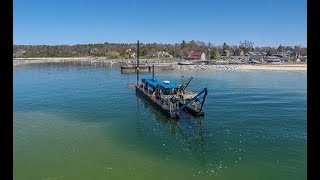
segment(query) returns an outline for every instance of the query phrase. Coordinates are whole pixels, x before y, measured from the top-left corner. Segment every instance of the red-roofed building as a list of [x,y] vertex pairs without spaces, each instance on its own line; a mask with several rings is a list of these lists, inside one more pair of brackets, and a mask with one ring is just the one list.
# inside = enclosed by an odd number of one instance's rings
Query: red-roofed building
[[206,60],[206,56],[204,52],[196,52],[190,51],[192,52],[186,52],[183,54],[183,58],[186,59],[193,60],[191,59],[202,60]]

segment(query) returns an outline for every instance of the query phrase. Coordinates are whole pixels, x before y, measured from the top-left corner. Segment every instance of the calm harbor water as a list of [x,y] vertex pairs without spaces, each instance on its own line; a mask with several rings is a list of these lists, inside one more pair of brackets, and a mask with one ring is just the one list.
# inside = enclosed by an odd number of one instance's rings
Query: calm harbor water
[[[14,68],[13,77],[14,104],[13,135],[14,144],[13,151],[14,160],[13,175],[15,180],[36,179],[42,180],[57,179],[180,179],[282,179],[306,179],[307,169],[306,150],[307,72],[255,71],[184,71],[156,72],[156,78],[164,80],[172,80],[179,83],[191,76],[195,77],[188,88],[198,92],[207,86],[209,92],[205,104],[206,115],[202,118],[194,118],[185,113],[179,121],[170,121],[146,101],[137,95],[130,85],[136,83],[136,74],[122,73],[118,67],[91,65],[72,65],[48,64],[46,65],[29,65]],[[141,73],[139,77],[152,76],[147,73]]]

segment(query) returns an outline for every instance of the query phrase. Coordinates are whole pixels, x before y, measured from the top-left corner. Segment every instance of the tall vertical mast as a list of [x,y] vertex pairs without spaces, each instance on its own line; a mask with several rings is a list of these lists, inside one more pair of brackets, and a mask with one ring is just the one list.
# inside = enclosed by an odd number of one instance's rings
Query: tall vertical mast
[[137,69],[139,69],[139,55],[140,57],[139,48],[139,39],[137,42]]
[[137,42],[137,65],[136,69],[137,73],[137,83],[138,85],[139,77],[139,54],[140,56],[139,49],[139,39]]
[[210,60],[210,41],[209,44],[209,49],[208,47],[209,55],[209,62]]
[[154,63],[152,66],[152,78],[154,78]]

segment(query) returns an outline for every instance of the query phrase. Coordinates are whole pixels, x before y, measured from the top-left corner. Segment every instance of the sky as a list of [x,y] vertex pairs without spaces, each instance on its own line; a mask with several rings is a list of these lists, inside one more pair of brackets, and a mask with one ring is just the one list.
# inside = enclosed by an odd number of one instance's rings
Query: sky
[[240,41],[247,40],[253,42],[255,46],[291,46],[298,45],[307,47],[307,0],[13,0],[13,43],[21,45],[68,45],[94,43],[134,43],[138,40],[143,43],[180,43],[184,40],[188,42],[194,40],[210,42],[214,45],[222,45],[224,42],[231,45],[239,45]]

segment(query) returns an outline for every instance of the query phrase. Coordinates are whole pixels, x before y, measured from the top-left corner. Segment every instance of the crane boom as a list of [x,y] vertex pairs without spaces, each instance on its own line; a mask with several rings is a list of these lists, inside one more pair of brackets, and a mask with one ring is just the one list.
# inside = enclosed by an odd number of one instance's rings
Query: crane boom
[[186,84],[184,88],[184,91],[192,80],[193,78],[191,75],[191,79],[190,77]]
[[[192,77],[188,79],[186,83],[182,84],[180,87],[180,91],[183,92],[185,91],[187,87],[190,83],[192,81],[193,77],[191,76]],[[184,86],[184,84],[185,84],[185,85]]]
[[[190,105],[194,102],[196,101],[200,101],[201,102],[201,106],[199,112],[201,112],[203,107],[204,102],[208,92],[207,89],[208,88],[204,88],[203,90],[190,100],[188,101],[183,105],[175,112],[177,112],[181,111],[181,110]],[[199,100],[199,97],[203,94],[205,95],[202,97],[202,101]]]

